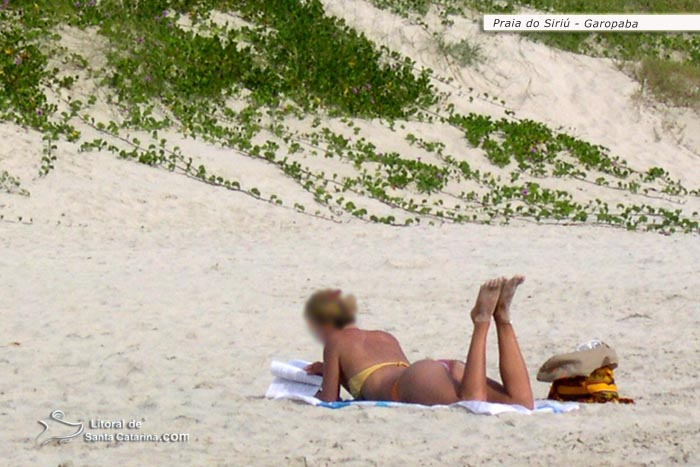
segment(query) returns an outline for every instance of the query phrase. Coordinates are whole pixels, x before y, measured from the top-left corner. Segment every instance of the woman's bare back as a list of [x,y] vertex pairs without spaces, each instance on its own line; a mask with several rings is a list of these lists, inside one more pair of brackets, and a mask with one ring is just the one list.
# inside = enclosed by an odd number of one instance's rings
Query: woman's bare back
[[[338,348],[343,386],[348,389],[348,380],[365,369],[377,364],[391,362],[409,362],[398,341],[393,335],[383,331],[371,331],[349,328],[339,332],[337,341],[333,343]],[[391,386],[403,369],[395,366],[389,366],[377,370],[366,380],[362,388],[362,394],[365,399],[386,400],[391,390]]]

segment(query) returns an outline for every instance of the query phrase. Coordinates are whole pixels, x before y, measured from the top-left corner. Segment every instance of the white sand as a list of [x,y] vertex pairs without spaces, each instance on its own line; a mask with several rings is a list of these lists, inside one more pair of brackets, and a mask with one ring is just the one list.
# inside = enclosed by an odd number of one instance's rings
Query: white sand
[[[343,462],[353,465],[700,465],[699,304],[700,243],[696,236],[663,236],[589,227],[510,226],[506,227],[442,226],[399,229],[356,222],[340,225],[316,220],[159,170],[116,159],[107,153],[81,154],[72,145],[62,145],[56,169],[45,179],[35,179],[42,146],[40,135],[6,124],[0,125],[0,168],[20,177],[31,198],[0,193],[0,213],[12,222],[0,222],[0,401],[1,465],[325,465]],[[515,300],[516,327],[532,379],[543,360],[590,338],[602,338],[617,349],[622,362],[616,374],[622,394],[636,399],[636,406],[586,406],[578,413],[563,415],[476,417],[457,410],[357,409],[334,411],[260,398],[270,380],[268,368],[271,359],[298,358],[319,359],[321,350],[306,333],[301,318],[302,301],[316,288],[333,285],[358,294],[363,327],[387,329],[399,338],[410,358],[464,356],[471,328],[466,315],[480,280],[517,272],[529,278]],[[606,61],[571,56],[511,37],[484,37],[491,59],[469,78],[479,90],[495,89],[525,116],[574,128],[580,136],[612,146],[630,161],[662,165],[695,186],[700,185],[697,140],[653,136],[667,114],[634,99],[635,84]],[[192,439],[183,444],[74,442],[37,449],[32,440],[41,431],[37,421],[58,408],[70,419],[144,419],[143,433],[189,433]],[[221,170],[254,179],[260,188],[274,187],[283,198],[304,200],[306,195],[273,168],[191,140],[177,142],[201,156]],[[388,24],[403,22],[370,8],[365,2],[348,1],[331,5],[337,14],[367,19],[382,34],[392,36]],[[506,57],[520,55],[530,66],[494,82],[510,65]],[[490,338],[489,375],[497,376],[495,338]],[[534,381],[535,396],[545,397],[548,386]],[[697,115],[686,114],[686,128],[697,128]],[[523,83],[529,78],[537,92],[525,93]],[[523,82],[509,80],[519,72]]]

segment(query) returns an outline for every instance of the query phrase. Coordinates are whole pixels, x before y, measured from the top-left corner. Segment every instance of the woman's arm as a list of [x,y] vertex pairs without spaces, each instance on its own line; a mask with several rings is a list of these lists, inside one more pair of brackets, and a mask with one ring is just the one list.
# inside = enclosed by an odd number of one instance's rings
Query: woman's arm
[[323,376],[323,362],[315,362],[308,365],[304,368],[307,374],[314,375]]
[[318,398],[326,402],[334,402],[339,399],[340,385],[340,357],[337,340],[333,339],[326,343],[324,350],[323,363],[323,381],[321,390]]

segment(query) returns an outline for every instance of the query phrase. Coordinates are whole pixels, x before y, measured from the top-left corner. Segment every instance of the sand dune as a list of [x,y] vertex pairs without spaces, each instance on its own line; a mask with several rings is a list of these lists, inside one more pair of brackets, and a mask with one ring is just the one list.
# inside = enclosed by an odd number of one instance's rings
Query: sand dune
[[[0,167],[19,177],[31,197],[0,193],[0,330],[0,415],[3,465],[327,465],[341,463],[359,465],[700,465],[699,306],[700,243],[695,236],[663,236],[592,227],[442,225],[401,229],[354,221],[336,224],[279,208],[172,173],[117,159],[107,153],[80,153],[74,145],[61,144],[61,157],[50,177],[36,178],[43,143],[39,134],[5,123],[0,124]],[[482,279],[516,273],[528,276],[515,302],[515,323],[532,379],[545,359],[591,338],[601,338],[616,348],[622,361],[616,374],[622,394],[637,399],[634,406],[587,406],[569,415],[478,417],[454,410],[346,409],[335,411],[263,399],[271,359],[319,359],[322,351],[305,331],[300,311],[305,297],[318,287],[337,286],[359,297],[361,326],[388,330],[398,337],[411,359],[464,357],[470,330],[467,311]],[[670,112],[637,99],[638,86],[609,61],[557,52],[515,37],[477,35],[488,57],[476,72],[449,67],[433,53],[423,31],[362,1],[325,2],[330,13],[443,74],[455,73],[459,86],[500,95],[519,115],[574,129],[578,135],[609,146],[636,165],[662,165],[693,186],[700,184],[696,114],[686,113],[682,127],[662,132]],[[175,444],[77,442],[37,449],[32,440],[41,431],[37,421],[57,408],[73,419],[139,419],[147,432],[189,433],[189,443]],[[172,135],[174,142],[226,173],[246,176],[292,200],[311,198],[272,167],[234,155],[206,143]],[[497,376],[496,338],[491,336],[488,365],[490,375]],[[466,21],[453,27],[462,34],[476,36],[476,26]],[[501,115],[504,109],[482,101],[476,103],[483,112]],[[545,397],[548,385],[534,382],[535,396]],[[384,132],[377,122],[362,122],[366,131]],[[457,91],[450,99],[463,106]],[[447,134],[436,126],[436,138]]]
[[[428,30],[404,18],[374,7],[366,0],[350,0],[342,2],[327,0],[325,4],[329,12],[340,17],[378,43],[386,45],[415,59],[419,65],[434,69],[441,76],[455,80],[453,84],[439,87],[453,94],[451,102],[460,110],[488,113],[498,117],[504,115],[500,99],[520,117],[545,122],[556,128],[565,128],[583,139],[605,145],[635,166],[646,168],[659,164],[665,154],[673,154],[671,170],[674,176],[690,182],[698,180],[700,149],[697,138],[700,120],[696,113],[689,112],[679,119],[676,110],[665,108],[646,99],[641,85],[621,71],[613,60],[582,56],[556,50],[513,34],[483,34],[476,14],[473,18],[451,17],[455,25],[446,28],[435,14],[427,18]],[[481,47],[484,63],[476,67],[462,67],[438,51],[433,32],[443,35],[448,42],[467,38]],[[477,97],[476,102],[468,102],[469,95]],[[485,92],[491,98],[482,98]]]

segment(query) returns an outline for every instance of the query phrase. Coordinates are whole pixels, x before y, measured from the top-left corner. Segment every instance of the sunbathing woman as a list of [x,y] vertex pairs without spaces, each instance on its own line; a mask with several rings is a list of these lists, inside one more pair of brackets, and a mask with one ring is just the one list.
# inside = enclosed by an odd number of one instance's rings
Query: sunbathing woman
[[[501,278],[486,282],[481,287],[471,315],[474,327],[466,362],[428,359],[410,363],[396,339],[387,332],[361,330],[355,326],[356,303],[352,296],[342,296],[340,291],[326,290],[315,293],[306,303],[305,316],[312,332],[324,345],[323,361],[307,366],[307,372],[323,376],[323,385],[317,397],[327,402],[338,401],[341,383],[356,399],[394,401],[430,405],[449,404],[462,400],[472,400],[516,404],[532,409],[534,402],[528,374],[509,316],[510,305],[516,289],[525,280],[520,275],[509,279]],[[492,316],[496,325],[499,350],[499,367],[502,384],[486,378],[486,340]]]

